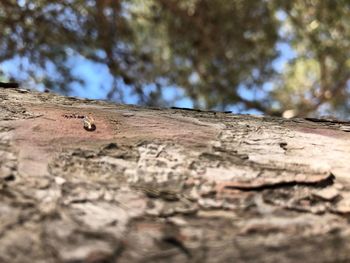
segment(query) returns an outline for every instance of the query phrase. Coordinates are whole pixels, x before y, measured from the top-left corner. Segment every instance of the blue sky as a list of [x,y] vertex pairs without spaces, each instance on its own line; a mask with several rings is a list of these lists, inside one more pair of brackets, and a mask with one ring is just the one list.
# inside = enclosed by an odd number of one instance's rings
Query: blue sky
[[[83,98],[98,99],[106,99],[106,95],[113,84],[113,79],[106,65],[92,62],[79,55],[72,55],[70,59],[69,58],[68,64],[71,69],[73,74],[82,78],[86,84],[82,85],[78,83],[73,84],[72,89],[69,95]],[[28,60],[16,57],[13,59],[0,64],[0,69],[4,74],[6,76],[14,76],[19,82],[23,79],[28,79],[29,75],[25,72],[32,67]],[[182,97],[171,105],[167,106],[173,106],[190,108],[194,106],[189,98],[184,97],[184,93],[181,89],[174,87],[167,87],[163,89],[163,95],[166,100],[170,101],[175,97]],[[280,73],[287,61],[293,58],[295,54],[289,45],[284,43],[278,43],[276,49],[280,52],[280,56],[273,62],[273,67]],[[129,104],[137,104],[137,96],[133,95],[130,90],[121,83],[117,86],[125,87],[123,90],[125,97],[123,102]],[[248,91],[243,88],[240,94],[247,99],[259,99],[259,96],[263,96],[263,93]],[[242,112],[238,107],[234,106],[227,109],[235,112],[256,114],[260,113],[257,111],[251,110],[247,112]],[[271,89],[272,83],[267,82],[264,86],[265,89]],[[43,76],[49,72],[42,72],[38,71],[37,73]],[[34,86],[42,91],[44,87],[36,85]],[[28,85],[35,85],[29,81]],[[151,90],[153,86],[149,86],[148,89]],[[48,71],[52,71],[49,69],[53,67],[48,67]]]
[[[74,86],[74,89],[71,94],[73,96],[95,99],[105,99],[106,94],[112,85],[113,79],[108,70],[107,66],[103,64],[94,63],[80,56],[74,56],[69,63],[71,64],[73,73],[81,77],[86,80],[87,84],[85,87],[78,84]],[[285,43],[278,43],[276,47],[281,55],[273,62],[273,66],[278,72],[282,72],[283,67],[287,61],[295,57],[295,54],[289,45]],[[184,94],[180,89],[173,87],[166,87],[164,93],[164,98],[169,101],[176,96],[180,96]],[[172,105],[170,106],[188,107],[192,107],[192,102],[188,99],[184,98],[176,102],[176,105]],[[132,104],[137,103],[137,97],[129,93],[125,90],[127,94],[125,103]],[[245,94],[247,98],[251,98],[250,94]],[[268,87],[271,83],[264,84]]]
[[[69,63],[72,65],[72,72],[77,76],[81,77],[88,83],[84,86],[77,84],[73,86],[73,89],[70,95],[75,96],[86,98],[95,99],[106,99],[106,95],[113,84],[113,79],[109,72],[108,68],[105,64],[94,63],[80,56],[74,56]],[[184,92],[180,89],[173,87],[167,87],[163,89],[164,100],[171,101],[175,97],[184,97]],[[131,104],[137,104],[138,100],[137,96],[133,94],[129,88],[125,87],[122,83],[118,83],[120,87],[124,87],[123,91],[125,95],[124,103]],[[189,108],[193,106],[191,100],[187,98],[182,98],[175,102],[175,104],[169,106],[185,107],[189,107]],[[154,87],[148,86],[149,92]]]
[[[109,91],[113,85],[113,79],[106,65],[93,62],[76,53],[72,50],[68,49],[69,56],[68,65],[74,75],[83,79],[85,84],[76,83],[72,84],[70,94],[67,95],[84,98],[97,99],[105,99]],[[0,75],[6,76],[3,80],[13,75],[18,82],[24,80],[28,81],[25,87],[34,87],[40,90],[44,89],[43,85],[39,85],[30,79],[30,75],[27,72],[36,68],[25,58],[16,57],[8,61],[0,63]],[[162,87],[163,98],[171,104],[166,106],[172,106],[192,108],[193,104],[190,99],[186,98],[183,90],[175,87]],[[281,54],[273,63],[274,69],[278,72],[282,72],[284,65],[291,59],[295,57],[295,54],[290,46],[286,43],[279,42],[276,46],[277,51]],[[262,99],[266,95],[266,91],[271,90],[273,83],[267,81],[262,89],[248,90],[243,87],[238,88],[240,95],[249,100],[258,99]],[[138,97],[134,94],[132,94],[132,90],[122,83],[117,83],[118,87],[122,87],[123,91],[124,99],[123,103],[134,104],[138,104]],[[35,69],[35,74],[43,77],[47,74],[55,77],[55,66],[50,64],[46,67],[46,71],[42,71]],[[227,109],[234,112],[259,114],[258,111],[251,110],[247,112],[243,112],[238,106],[232,106]],[[280,21],[285,21],[286,15],[283,11],[278,11],[276,15]],[[152,84],[145,88],[149,92],[154,88]],[[279,33],[282,36],[286,34],[282,26]],[[174,101],[173,98],[180,98]]]

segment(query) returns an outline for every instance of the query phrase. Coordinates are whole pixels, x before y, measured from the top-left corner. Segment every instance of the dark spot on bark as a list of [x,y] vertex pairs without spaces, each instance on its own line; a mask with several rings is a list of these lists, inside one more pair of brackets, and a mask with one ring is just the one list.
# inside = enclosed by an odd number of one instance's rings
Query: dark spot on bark
[[282,149],[286,151],[287,149],[287,145],[289,145],[285,142],[281,142],[279,145]]
[[10,175],[9,175],[5,177],[4,178],[5,181],[9,182],[10,181],[14,181],[16,179],[14,175],[12,174]]
[[107,144],[107,145],[103,147],[103,149],[108,150],[114,149],[118,149],[118,145],[115,143],[111,143]]
[[182,242],[175,237],[171,236],[166,236],[161,240],[164,242],[171,245],[176,247],[182,252],[189,258],[193,257],[192,256],[190,251],[186,248]]

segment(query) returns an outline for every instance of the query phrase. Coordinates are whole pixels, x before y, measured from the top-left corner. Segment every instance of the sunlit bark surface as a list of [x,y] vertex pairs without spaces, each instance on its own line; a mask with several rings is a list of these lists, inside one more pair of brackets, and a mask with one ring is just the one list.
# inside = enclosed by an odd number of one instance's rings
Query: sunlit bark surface
[[[2,88],[0,92],[0,262],[301,262],[348,262],[350,258],[350,234],[348,222],[350,211],[350,124],[334,120],[296,119],[289,120],[278,118],[246,116],[227,113],[194,111],[178,109],[143,108],[27,91],[22,89]],[[85,129],[87,117],[96,129]]]

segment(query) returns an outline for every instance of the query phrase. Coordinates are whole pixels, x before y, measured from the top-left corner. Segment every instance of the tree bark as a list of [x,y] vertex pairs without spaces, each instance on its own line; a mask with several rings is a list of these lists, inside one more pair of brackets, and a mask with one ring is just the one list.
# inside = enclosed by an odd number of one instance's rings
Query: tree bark
[[[299,119],[288,119],[175,109],[146,108],[108,103],[103,101],[86,100],[18,89],[0,89],[0,262],[301,262],[350,262],[350,232],[348,220],[350,213],[350,135],[350,123],[333,120]],[[93,122],[96,129],[89,129],[83,121]]]

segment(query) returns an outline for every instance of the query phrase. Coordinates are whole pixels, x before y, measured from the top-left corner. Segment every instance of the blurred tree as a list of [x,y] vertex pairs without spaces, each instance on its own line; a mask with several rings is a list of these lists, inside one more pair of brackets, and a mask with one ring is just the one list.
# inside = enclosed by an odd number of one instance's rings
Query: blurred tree
[[21,60],[23,68],[19,68],[19,71],[25,70],[28,74],[24,77],[26,81],[30,79],[43,84],[47,87],[62,92],[68,92],[71,82],[82,81],[72,75],[69,60],[72,56],[82,56],[95,62],[106,64],[113,75],[127,79],[127,75],[124,64],[131,59],[132,54],[126,45],[133,42],[133,34],[130,30],[127,21],[122,15],[122,9],[120,1],[91,1],[87,0],[63,1],[55,1],[43,0],[39,1],[13,0],[5,0],[0,2],[0,22],[1,26],[0,55],[0,61],[14,59]]
[[[135,16],[134,23],[139,23],[139,31],[148,32],[141,36],[140,42],[145,50],[150,50],[152,61],[161,66],[156,70],[160,73],[161,81],[165,79],[167,84],[180,86],[186,90],[187,95],[191,97],[198,107],[211,108],[218,105],[223,107],[230,104],[243,102],[249,107],[261,107],[259,102],[245,101],[238,91],[240,85],[250,88],[260,85],[270,77],[272,72],[271,63],[276,56],[275,45],[278,38],[278,23],[265,1],[246,0],[242,1],[208,0],[184,0],[180,1],[168,0],[155,0],[148,2],[148,6],[132,12]],[[156,53],[153,48],[157,47]]]
[[278,107],[281,111],[290,109],[294,109],[294,114],[298,116],[306,116],[312,113],[316,113],[323,114],[328,113],[337,114],[344,117],[350,113],[349,93],[350,67],[350,2],[346,0],[335,1],[329,0],[298,0],[296,1],[276,1],[279,9],[283,11],[286,16],[282,29],[281,37],[295,49],[296,57],[285,68],[278,81],[275,82],[275,88],[270,99],[278,101]]
[[[1,0],[0,5],[0,62],[16,59],[21,61],[16,78],[23,81],[30,81],[34,84],[42,83],[46,87],[67,94],[73,83],[83,81],[72,73],[71,60],[76,56],[106,65],[114,79],[114,83],[107,95],[108,99],[123,100],[123,89],[130,88],[142,104],[159,105],[163,103],[163,88],[171,86],[183,89],[186,95],[193,100],[195,107],[224,109],[235,104],[243,109],[256,109],[264,113],[281,115],[286,110],[295,109],[295,115],[306,115],[322,110],[333,110],[344,113],[349,112],[347,83],[349,79],[349,37],[349,1],[314,0],[302,1],[208,0],[73,0],[57,1]],[[296,56],[278,75],[271,64],[278,56],[276,43],[285,42],[295,50]],[[273,83],[273,88],[268,90],[263,87],[268,82]],[[247,96],[259,90],[260,97]],[[277,18],[283,13],[283,18]]]

